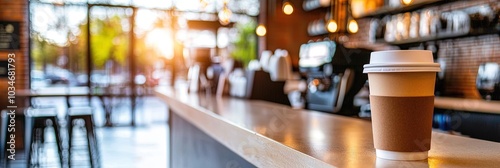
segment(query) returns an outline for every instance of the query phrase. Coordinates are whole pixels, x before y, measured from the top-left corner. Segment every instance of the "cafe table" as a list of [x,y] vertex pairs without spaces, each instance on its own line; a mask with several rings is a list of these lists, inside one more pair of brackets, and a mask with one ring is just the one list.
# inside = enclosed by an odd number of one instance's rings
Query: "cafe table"
[[302,109],[294,109],[290,107],[265,101],[219,96],[215,96],[208,93],[189,93],[184,89],[175,89],[167,87],[161,87],[155,89],[155,95],[167,103],[169,116],[169,124],[170,167],[177,167],[321,167],[450,167],[500,167],[500,143],[470,138],[437,131],[432,132],[431,148],[428,159],[417,161],[394,161],[377,158],[373,144],[371,122],[357,118],[342,116]]

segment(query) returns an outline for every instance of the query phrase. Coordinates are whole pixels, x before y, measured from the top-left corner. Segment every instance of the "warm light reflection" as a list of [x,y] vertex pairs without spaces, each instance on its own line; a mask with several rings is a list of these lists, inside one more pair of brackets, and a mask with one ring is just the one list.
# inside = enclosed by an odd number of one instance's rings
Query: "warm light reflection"
[[[256,132],[262,135],[267,135],[267,127],[260,126],[256,126],[254,129]],[[243,119],[242,123],[246,122],[244,120],[246,119]]]
[[285,145],[293,148],[297,148],[297,147],[302,144],[300,144],[296,141],[297,137],[293,135],[290,131],[288,131],[284,132],[284,134],[283,144],[285,144]]
[[336,21],[332,19],[331,18],[328,22],[327,26],[327,30],[331,33],[333,33],[337,31],[338,30],[338,26]]
[[317,129],[314,129],[309,132],[310,133],[309,136],[315,140],[317,140],[321,141],[325,139],[325,135],[321,130]]
[[291,3],[287,1],[288,2],[283,3],[283,8],[282,6],[283,12],[287,15],[291,15],[293,13],[294,9]]
[[[319,122],[318,118],[312,118],[310,125],[311,127],[307,128],[309,129],[309,137],[313,139],[315,141],[323,141],[325,138],[326,137],[325,134],[321,129],[320,120]],[[319,82],[318,80],[317,82]]]
[[256,34],[259,36],[265,36],[267,32],[266,27],[264,25],[260,24],[256,29]]
[[402,2],[402,4],[407,5],[411,4],[413,1],[414,0],[401,0]]
[[147,34],[145,39],[147,46],[152,48],[156,53],[168,59],[172,59],[173,57],[173,45],[172,38],[170,32],[170,30],[166,29],[154,29]]
[[346,167],[363,167],[363,163],[358,161],[360,154],[365,153],[363,145],[362,147],[363,141],[364,140],[368,140],[364,136],[366,135],[359,134],[359,132],[355,130],[360,128],[355,125],[355,124],[351,123],[347,124],[347,123],[342,126],[349,129],[344,130],[346,131],[346,132],[345,136],[341,136],[339,139],[344,145],[345,143],[345,155],[342,157],[345,157],[348,161],[345,166]]
[[348,26],[348,31],[351,33],[357,33],[359,29],[358,24],[356,20],[353,19],[349,21]]

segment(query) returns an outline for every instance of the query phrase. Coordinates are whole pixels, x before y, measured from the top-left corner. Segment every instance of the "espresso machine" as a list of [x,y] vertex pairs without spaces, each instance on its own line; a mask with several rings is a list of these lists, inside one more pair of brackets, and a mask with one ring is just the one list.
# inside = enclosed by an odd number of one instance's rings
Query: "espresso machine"
[[499,64],[495,62],[486,62],[479,65],[478,72],[476,80],[476,86],[478,91],[482,97],[484,99],[489,101],[490,100],[500,100],[500,64]]
[[305,96],[308,109],[326,112],[343,115],[356,115],[359,111],[358,107],[354,107],[354,100],[355,96],[365,84],[367,80],[367,75],[363,73],[363,65],[369,63],[371,51],[363,49],[355,49],[347,48],[333,41],[325,40],[326,41],[310,42],[301,46],[299,56],[299,71],[302,77],[306,78],[308,84],[308,88]]

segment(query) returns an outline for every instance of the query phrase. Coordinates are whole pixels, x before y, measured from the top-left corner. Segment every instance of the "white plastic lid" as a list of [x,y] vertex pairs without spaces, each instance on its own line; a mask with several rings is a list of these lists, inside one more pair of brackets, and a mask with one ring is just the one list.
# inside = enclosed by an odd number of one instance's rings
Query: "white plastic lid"
[[390,50],[388,51],[379,51],[371,53],[370,64],[364,65],[364,73],[369,73],[378,72],[376,73],[385,72],[437,72],[441,71],[439,64],[433,62],[433,57],[431,51],[421,50]]
[[427,50],[388,50],[386,51],[380,51],[372,52],[371,55],[370,60],[370,64],[387,63],[433,63],[433,59],[432,52]]

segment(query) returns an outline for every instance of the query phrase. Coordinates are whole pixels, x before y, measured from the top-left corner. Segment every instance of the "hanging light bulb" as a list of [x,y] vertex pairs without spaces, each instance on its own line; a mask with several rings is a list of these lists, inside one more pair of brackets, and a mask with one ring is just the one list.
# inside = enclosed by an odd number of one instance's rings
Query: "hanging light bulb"
[[326,25],[326,29],[331,33],[334,33],[338,31],[338,25],[335,19],[336,17],[337,19],[336,14],[334,8],[337,8],[336,1],[337,0],[331,0],[330,3],[330,16],[328,21]]
[[218,12],[219,22],[223,25],[228,25],[230,23],[230,19],[232,14],[231,10],[228,8],[226,3],[224,3],[224,6],[222,10]]
[[401,0],[402,4],[406,5],[410,5],[413,1],[414,0]]
[[359,27],[357,21],[353,19],[351,19],[348,24],[348,31],[351,33],[357,33],[359,29]]
[[337,32],[338,28],[337,22],[333,19],[330,19],[327,24],[327,29],[330,33],[334,33]]
[[257,28],[256,29],[256,34],[259,36],[265,36],[267,32],[266,28],[263,24],[259,24]]
[[291,15],[293,13],[294,9],[292,5],[289,1],[285,1],[287,2],[284,2],[282,8],[283,12],[287,15]]

